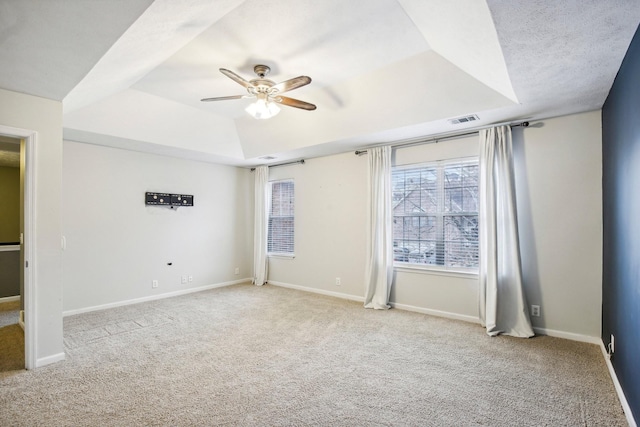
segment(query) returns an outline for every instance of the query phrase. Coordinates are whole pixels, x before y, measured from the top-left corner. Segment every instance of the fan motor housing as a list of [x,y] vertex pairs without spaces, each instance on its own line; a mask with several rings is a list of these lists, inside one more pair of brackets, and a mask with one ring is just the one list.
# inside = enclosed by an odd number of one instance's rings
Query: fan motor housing
[[254,79],[249,81],[253,85],[256,92],[268,92],[268,91],[271,87],[275,85],[275,82],[272,81],[267,79]]

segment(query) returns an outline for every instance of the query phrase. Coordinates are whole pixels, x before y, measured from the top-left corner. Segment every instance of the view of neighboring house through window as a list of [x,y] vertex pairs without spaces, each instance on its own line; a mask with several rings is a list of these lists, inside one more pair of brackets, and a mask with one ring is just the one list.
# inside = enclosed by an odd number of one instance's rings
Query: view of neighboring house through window
[[270,182],[270,190],[268,228],[268,236],[267,245],[269,254],[274,255],[280,254],[285,255],[294,255],[294,180],[283,180]]
[[395,262],[465,270],[478,268],[478,159],[445,161],[394,168],[392,175],[393,198],[392,203],[394,221],[393,230]]

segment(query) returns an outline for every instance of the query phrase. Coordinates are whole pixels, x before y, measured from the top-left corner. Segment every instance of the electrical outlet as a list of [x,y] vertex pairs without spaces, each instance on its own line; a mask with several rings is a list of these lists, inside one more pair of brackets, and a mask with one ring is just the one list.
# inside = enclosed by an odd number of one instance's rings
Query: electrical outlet
[[338,276],[335,280],[335,282],[336,286],[340,286],[341,284],[341,280]]
[[540,306],[538,305],[532,305],[531,308],[531,315],[534,317],[540,317]]
[[153,280],[152,283],[152,288],[158,288],[158,280]]
[[193,282],[193,277],[194,276],[190,275],[188,277],[188,282],[191,282],[189,283]]
[[235,275],[238,275],[240,271],[239,267],[236,267],[235,270]]
[[181,282],[182,284],[186,284],[187,282],[187,277],[188,276],[185,275],[181,276]]

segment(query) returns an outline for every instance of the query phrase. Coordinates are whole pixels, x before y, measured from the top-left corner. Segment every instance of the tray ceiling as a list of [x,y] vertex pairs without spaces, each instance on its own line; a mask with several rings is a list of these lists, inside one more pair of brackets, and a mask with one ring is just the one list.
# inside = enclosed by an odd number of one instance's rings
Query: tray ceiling
[[[621,0],[612,4],[596,0],[569,2],[519,0],[503,1],[372,0],[365,2],[294,0],[137,0],[118,2],[0,0],[0,55],[12,66],[0,69],[0,87],[62,101],[64,109],[64,135],[66,139],[233,165],[253,165],[265,163],[260,157],[271,154],[276,162],[306,156],[324,155],[390,141],[462,130],[464,125],[453,127],[446,119],[476,113],[480,119],[475,126],[520,119],[532,120],[601,108],[640,20],[640,4],[635,0]],[[319,106],[312,112],[283,107],[278,117],[257,121],[243,112],[249,99],[201,103],[199,98],[244,94],[244,89],[220,73],[218,68],[228,68],[250,80],[254,64],[271,66],[270,78],[276,82],[307,74],[314,81],[290,95]]]

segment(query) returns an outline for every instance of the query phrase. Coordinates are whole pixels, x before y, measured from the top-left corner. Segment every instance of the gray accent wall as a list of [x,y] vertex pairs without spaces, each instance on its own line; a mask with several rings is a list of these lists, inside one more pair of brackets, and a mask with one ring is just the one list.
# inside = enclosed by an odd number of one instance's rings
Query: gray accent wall
[[640,420],[640,119],[640,86],[638,77],[640,73],[640,33],[636,32],[607,99],[602,109],[603,135],[603,272],[602,291],[603,295],[602,340],[608,347],[612,334],[615,338],[614,352],[611,361],[635,420]]

